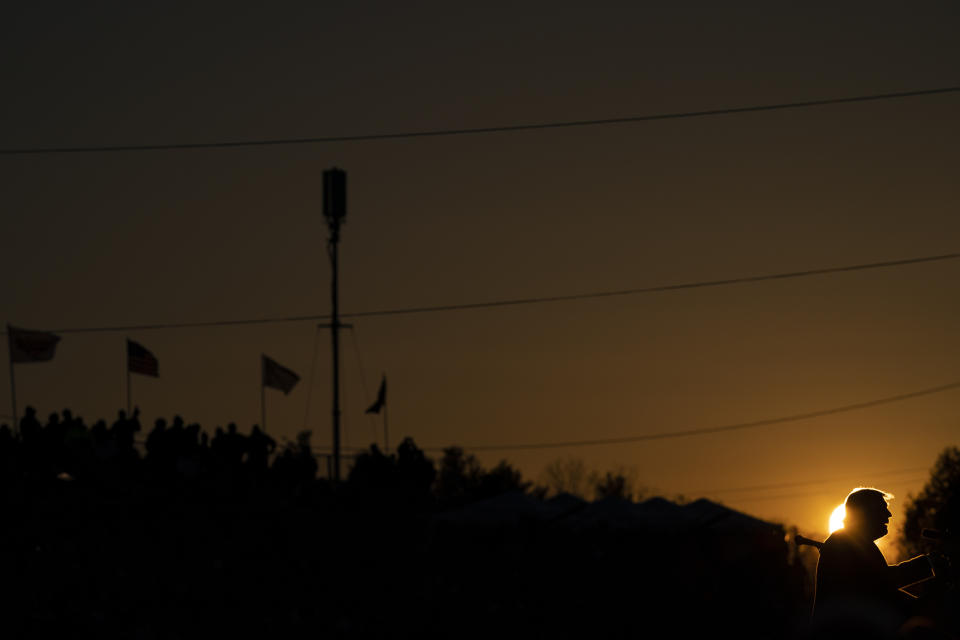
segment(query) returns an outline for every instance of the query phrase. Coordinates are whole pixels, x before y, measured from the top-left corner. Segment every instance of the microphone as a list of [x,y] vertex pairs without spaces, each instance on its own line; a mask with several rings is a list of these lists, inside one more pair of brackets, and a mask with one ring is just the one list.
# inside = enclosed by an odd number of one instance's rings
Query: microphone
[[822,548],[824,542],[817,541],[798,534],[794,538],[795,543],[799,546],[800,545],[805,545],[812,546],[818,549],[818,550]]

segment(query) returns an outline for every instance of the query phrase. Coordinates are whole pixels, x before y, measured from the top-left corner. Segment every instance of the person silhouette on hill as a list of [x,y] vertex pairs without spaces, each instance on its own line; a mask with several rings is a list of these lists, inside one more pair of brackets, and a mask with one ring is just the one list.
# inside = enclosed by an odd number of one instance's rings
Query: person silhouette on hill
[[146,456],[150,464],[155,467],[163,466],[169,456],[167,449],[169,440],[166,420],[163,418],[157,418],[153,428],[147,436],[145,445],[146,449]]
[[129,458],[138,456],[134,446],[135,442],[135,434],[140,431],[139,414],[138,406],[129,417],[122,409],[118,413],[118,418],[111,428],[111,435],[116,444],[120,455]]
[[887,524],[892,515],[888,507],[892,495],[873,488],[856,488],[845,499],[846,515],[843,528],[832,533],[821,547],[816,576],[816,585],[813,618],[815,628],[825,629],[838,625],[858,624],[880,632],[895,632],[909,618],[911,596],[899,589],[933,577],[936,562],[933,557],[922,555],[895,565],[889,565],[874,541],[886,535],[888,531]]
[[20,421],[20,436],[23,442],[29,446],[35,446],[40,440],[42,433],[42,426],[36,416],[36,412],[35,408],[31,406],[27,406],[25,412]]
[[252,467],[255,472],[264,472],[267,468],[269,455],[272,454],[276,446],[275,440],[263,432],[258,425],[254,425],[251,434],[247,438],[246,444],[247,456],[247,462]]
[[246,450],[246,437],[238,432],[236,424],[232,422],[227,424],[227,430],[225,438],[225,451],[227,464],[235,468],[242,464],[244,454]]

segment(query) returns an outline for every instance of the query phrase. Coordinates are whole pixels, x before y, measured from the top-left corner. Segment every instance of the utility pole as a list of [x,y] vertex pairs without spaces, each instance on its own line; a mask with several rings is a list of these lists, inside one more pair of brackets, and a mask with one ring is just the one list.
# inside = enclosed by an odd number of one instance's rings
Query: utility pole
[[340,482],[340,415],[339,392],[339,333],[340,325],[338,313],[338,266],[337,249],[339,238],[340,226],[346,215],[346,172],[335,167],[323,172],[323,213],[330,231],[327,247],[332,269],[332,283],[331,287],[332,307],[330,328],[332,339],[333,393],[332,411],[333,427],[332,480],[335,485]]

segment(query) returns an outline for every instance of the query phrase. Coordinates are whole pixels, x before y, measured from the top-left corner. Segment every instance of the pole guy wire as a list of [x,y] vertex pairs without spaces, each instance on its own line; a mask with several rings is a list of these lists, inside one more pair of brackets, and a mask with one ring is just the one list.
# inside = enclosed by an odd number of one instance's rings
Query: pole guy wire
[[318,343],[320,329],[318,326],[314,331],[314,337],[310,370],[308,378],[306,399],[305,404],[305,412],[303,426],[303,430],[305,430],[309,420],[314,379],[317,359]]

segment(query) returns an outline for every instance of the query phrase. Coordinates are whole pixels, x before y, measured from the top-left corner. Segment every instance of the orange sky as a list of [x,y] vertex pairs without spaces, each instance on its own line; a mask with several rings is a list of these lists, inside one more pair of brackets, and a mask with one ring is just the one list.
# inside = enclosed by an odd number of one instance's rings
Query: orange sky
[[[225,150],[2,156],[2,321],[42,329],[323,314],[329,309],[320,173],[335,164],[349,173],[350,207],[340,250],[343,312],[570,294],[746,276],[957,252],[959,95],[643,124],[459,137]],[[101,12],[67,3],[17,9],[1,26],[2,148],[216,141],[424,130],[643,115],[955,85],[960,8],[949,2],[914,11],[896,2],[771,9],[767,3],[700,4],[655,10],[610,3],[587,15],[578,4],[550,3],[454,10],[445,3],[306,9],[279,4],[268,9],[103,6]],[[391,435],[412,435],[421,446],[502,445],[622,437],[753,421],[867,401],[960,380],[957,287],[960,260],[907,267],[639,296],[355,320],[367,391],[351,339],[344,335],[344,438],[351,447],[370,443],[377,424],[361,413],[387,371]],[[633,444],[479,453],[487,465],[505,457],[535,480],[549,461],[572,455],[601,470],[623,466],[658,494],[710,495],[751,513],[816,529],[855,484],[875,485],[903,497],[919,489],[939,450],[957,442],[957,391],[832,416],[741,431]],[[123,339],[137,339],[159,356],[161,379],[135,378],[134,397],[149,421],[178,412],[210,428],[234,420],[244,428],[259,420],[259,355],[263,351],[304,378],[290,396],[268,391],[268,427],[279,439],[312,427],[315,445],[329,445],[329,339],[321,334],[311,383],[315,328],[304,322],[260,326],[64,335],[54,362],[17,367],[18,406],[35,405],[45,414],[68,406],[89,419],[112,415],[124,401]],[[9,386],[7,367],[0,367],[0,390]],[[780,489],[727,490],[794,483]]]

